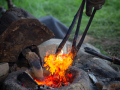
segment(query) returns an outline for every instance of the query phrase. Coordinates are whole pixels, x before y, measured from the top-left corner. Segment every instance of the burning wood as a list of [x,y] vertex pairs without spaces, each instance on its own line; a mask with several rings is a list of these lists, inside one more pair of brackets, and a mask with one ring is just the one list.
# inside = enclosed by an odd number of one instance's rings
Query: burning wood
[[38,85],[37,82],[36,82],[31,74],[31,70],[27,70],[23,72],[17,76],[17,80],[21,81],[19,82],[23,84],[21,85],[26,88],[32,88],[36,90],[47,89],[51,89],[53,88],[46,85]]
[[46,56],[44,60],[45,62],[44,67],[48,68],[46,69],[49,70],[50,74],[49,75],[44,77],[44,80],[41,81],[35,80],[38,84],[39,85],[45,85],[56,88],[57,87],[61,87],[62,85],[66,85],[65,86],[69,84],[69,81],[72,76],[72,74],[66,73],[66,70],[72,65],[72,61],[74,61],[70,58],[72,57],[67,55],[69,54],[59,54],[56,58],[56,55],[54,54],[52,55]]
[[42,67],[40,63],[40,59],[36,53],[34,52],[30,52],[32,51],[28,48],[24,50],[23,49],[22,53],[26,59],[27,59],[29,64],[31,67],[31,71],[29,72],[32,76],[33,77],[39,80],[43,79],[43,71]]
[[62,54],[62,53],[56,56],[55,54],[50,55],[45,57],[44,60],[45,62],[44,67],[47,67],[42,69],[42,67],[40,63],[40,59],[36,53],[32,52],[31,51],[29,48],[27,48],[22,51],[23,56],[27,59],[29,64],[31,67],[31,69],[26,71],[25,72],[29,75],[36,81],[38,85],[46,85],[50,87],[55,88],[68,85],[69,84],[71,80],[70,79],[74,76],[70,73],[66,72],[67,69],[72,65],[72,61],[73,61],[71,58],[71,56],[67,56],[70,54]]
[[29,73],[28,72],[30,71],[26,70],[28,71],[23,72],[17,76],[17,81],[18,79],[21,83],[23,87],[30,88],[34,88],[37,84]]
[[[23,86],[27,88],[31,88],[39,90],[40,88],[40,90],[43,89],[52,89],[54,88],[56,90],[55,88],[62,87],[62,86],[66,86],[71,83],[75,83],[73,84],[78,85],[77,83],[78,83],[80,79],[81,84],[82,82],[86,82],[88,81],[81,80],[80,76],[81,78],[80,74],[84,75],[84,77],[82,77],[82,79],[85,78],[89,81],[87,77],[86,78],[86,73],[82,71],[80,71],[76,68],[74,67],[70,67],[67,71],[66,69],[66,73],[65,77],[66,75],[67,82],[61,81],[60,82],[58,78],[60,78],[56,76],[58,75],[53,75],[45,77],[44,76],[44,80],[40,81],[38,81],[34,78],[31,76],[30,71],[31,70],[27,70],[23,72],[17,76],[17,80],[19,80],[22,85]],[[67,88],[70,86],[66,87]],[[72,73],[72,77],[71,75]],[[64,90],[66,90],[65,88]]]

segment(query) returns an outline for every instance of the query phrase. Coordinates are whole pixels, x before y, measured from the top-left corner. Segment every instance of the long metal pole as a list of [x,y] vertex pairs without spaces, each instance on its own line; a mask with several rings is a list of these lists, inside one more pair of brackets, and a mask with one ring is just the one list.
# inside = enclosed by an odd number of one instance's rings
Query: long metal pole
[[84,40],[90,26],[96,12],[96,9],[94,9],[89,21],[85,30],[80,40],[80,41],[77,46],[77,52],[79,50]]
[[77,20],[81,10],[82,6],[85,6],[83,5],[85,1],[86,0],[83,0],[81,5],[78,11],[74,17],[74,18],[71,25],[68,30],[67,34],[66,35],[58,47],[55,54],[58,55],[61,51],[61,50],[65,44],[68,39],[73,28],[76,22],[76,20]]

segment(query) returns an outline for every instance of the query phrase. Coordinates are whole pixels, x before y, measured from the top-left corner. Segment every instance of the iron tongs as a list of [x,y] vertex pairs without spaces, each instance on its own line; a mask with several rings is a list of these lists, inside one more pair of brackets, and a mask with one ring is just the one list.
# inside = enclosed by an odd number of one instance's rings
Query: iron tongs
[[[88,23],[82,36],[77,46],[76,43],[79,31],[82,17],[84,7],[85,3],[85,0],[83,0],[79,9],[74,17],[74,18],[68,30],[66,35],[58,47],[55,54],[58,55],[61,51],[61,50],[65,44],[68,39],[73,28],[75,24],[77,19],[78,19],[77,27],[74,37],[72,45],[71,52],[72,53],[74,54],[74,58],[77,54],[77,53],[79,50],[83,42],[88,30],[90,26],[94,16],[96,12],[96,9],[94,9]],[[78,18],[79,16],[79,20]]]

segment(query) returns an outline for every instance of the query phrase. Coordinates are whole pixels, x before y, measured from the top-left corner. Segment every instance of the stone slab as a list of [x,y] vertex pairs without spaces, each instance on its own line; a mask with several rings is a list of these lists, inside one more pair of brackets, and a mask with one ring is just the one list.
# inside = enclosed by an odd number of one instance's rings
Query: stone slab
[[[52,54],[56,54],[55,53],[59,45],[62,41],[62,39],[51,39],[49,40],[44,42],[38,46],[40,55],[43,60],[44,56],[45,56]],[[70,47],[71,43],[67,41],[62,50],[63,50],[63,54],[68,53],[70,50],[71,45]]]
[[0,77],[6,75],[9,71],[9,67],[8,63],[0,63]]

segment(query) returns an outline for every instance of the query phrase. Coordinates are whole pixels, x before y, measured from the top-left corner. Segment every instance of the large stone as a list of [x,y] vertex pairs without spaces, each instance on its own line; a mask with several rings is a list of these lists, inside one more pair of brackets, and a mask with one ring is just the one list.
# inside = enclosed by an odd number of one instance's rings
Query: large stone
[[2,90],[3,83],[6,78],[8,75],[9,69],[9,67],[8,63],[0,63],[0,90]]
[[17,81],[17,76],[23,72],[25,70],[18,70],[18,71],[10,73],[4,82],[4,85],[3,90],[28,90],[28,89],[22,86],[22,84]]
[[2,16],[0,19],[0,36],[11,24],[11,23],[15,21],[20,19],[31,18],[36,19],[33,15],[21,8],[15,7],[11,7],[13,8],[8,9]]
[[[57,49],[57,48],[62,41],[61,39],[52,39],[54,38],[51,39],[44,42],[38,46],[41,58],[44,59],[44,55],[45,56],[52,54],[56,54],[55,53]],[[67,41],[62,50],[63,50],[63,54],[64,54],[68,53],[71,46],[70,47],[71,43],[68,41]]]
[[56,45],[54,44],[46,46],[41,46],[37,47],[39,48],[40,55],[43,60],[45,56],[52,54],[54,54],[56,50]]
[[8,63],[0,63],[0,77],[1,77],[5,75],[9,72],[9,67]]
[[23,52],[21,51],[27,47],[34,45],[36,45],[36,46],[49,39],[53,37],[54,35],[52,31],[50,30],[44,25],[39,21],[36,19],[19,19],[21,20],[17,20],[12,23],[0,36],[0,62],[16,62],[20,53]]

